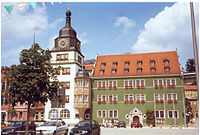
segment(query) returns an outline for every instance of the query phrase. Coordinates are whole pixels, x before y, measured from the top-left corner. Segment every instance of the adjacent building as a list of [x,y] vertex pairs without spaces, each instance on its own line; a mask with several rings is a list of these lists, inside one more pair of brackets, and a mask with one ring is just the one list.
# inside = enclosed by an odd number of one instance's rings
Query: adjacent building
[[177,53],[176,51],[172,51],[168,52],[149,53],[133,54],[107,55],[97,56],[97,60],[95,66],[94,76],[92,78],[92,119],[96,120],[100,123],[103,123],[103,119],[106,120],[115,120],[124,121],[128,124],[134,121],[138,121],[144,125],[147,125],[146,120],[147,116],[146,115],[147,110],[154,111],[155,119],[155,125],[165,125],[165,126],[170,124],[176,126],[180,124],[185,124],[184,121],[185,108],[184,107],[184,93],[183,84],[181,78],[181,73]]

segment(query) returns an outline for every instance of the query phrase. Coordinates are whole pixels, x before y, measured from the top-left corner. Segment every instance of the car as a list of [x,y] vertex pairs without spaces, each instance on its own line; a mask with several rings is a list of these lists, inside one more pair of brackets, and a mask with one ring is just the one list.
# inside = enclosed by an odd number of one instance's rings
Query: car
[[122,127],[126,128],[126,123],[123,121],[119,121],[117,124],[118,129],[119,128]]
[[[27,121],[13,121],[7,126],[9,127],[2,128],[1,133],[3,134],[1,135],[5,134],[8,134],[10,132],[21,131],[25,131]],[[34,122],[33,121],[29,121],[29,131],[31,131],[35,132],[36,126]]]
[[138,128],[141,127],[142,129],[142,124],[140,122],[134,121],[131,123],[131,128],[133,127],[137,128],[136,127]]
[[5,124],[2,120],[1,123],[1,128],[4,128],[8,126],[9,125]]
[[69,128],[67,124],[62,120],[51,120],[49,121],[44,122],[41,126],[40,126],[36,128],[36,135],[40,135],[41,132],[42,134],[43,135],[47,135],[45,134],[50,135],[61,135],[59,134],[64,135],[62,134],[67,135],[68,135],[68,132]]
[[91,120],[83,120],[85,121],[80,121],[79,123],[75,125],[75,127],[71,129],[70,134],[71,135],[100,135],[100,126],[97,121]]

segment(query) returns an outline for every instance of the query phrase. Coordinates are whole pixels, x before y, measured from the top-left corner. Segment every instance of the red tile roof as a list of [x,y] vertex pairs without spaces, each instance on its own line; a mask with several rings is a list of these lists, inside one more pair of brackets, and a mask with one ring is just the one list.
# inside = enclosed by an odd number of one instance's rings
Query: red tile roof
[[84,64],[84,69],[87,70],[93,70],[94,68],[94,64]]
[[197,90],[197,86],[195,85],[184,85],[184,90]]
[[[130,54],[108,55],[102,55],[97,57],[97,60],[95,68],[94,77],[108,77],[127,76],[133,76],[152,75],[157,75],[176,74],[180,74],[180,68],[177,53],[176,51],[171,51],[167,52],[160,52],[150,53]],[[170,69],[170,71],[166,72],[164,69],[165,67],[169,67]],[[168,64],[164,64],[163,60],[168,60],[169,62]],[[155,68],[156,70],[155,72],[151,72],[150,68]],[[115,69],[118,71],[114,74],[110,71],[114,70]],[[155,61],[155,65],[151,65],[150,62],[151,61]],[[138,61],[142,61],[142,65],[138,65],[137,62],[140,62]],[[137,72],[137,69],[139,69],[142,68],[142,72]],[[102,67],[101,65],[102,63],[106,63],[105,67]],[[125,62],[129,62],[130,64],[127,66],[126,67]],[[127,73],[125,73],[124,70],[127,69],[130,71]],[[113,66],[113,62],[114,63],[117,62],[117,66]],[[100,70],[105,73],[101,74],[100,74]]]

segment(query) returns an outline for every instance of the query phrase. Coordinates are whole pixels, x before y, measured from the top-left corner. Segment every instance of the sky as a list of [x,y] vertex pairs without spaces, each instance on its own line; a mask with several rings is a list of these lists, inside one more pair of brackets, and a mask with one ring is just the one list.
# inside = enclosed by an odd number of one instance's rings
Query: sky
[[[184,68],[187,59],[193,58],[193,45],[192,38],[189,2],[171,3],[165,2],[161,3],[155,2],[106,2],[70,2],[71,20],[71,24],[73,28],[77,33],[78,38],[81,42],[81,53],[85,56],[84,60],[91,59],[96,59],[96,55],[109,55],[113,54],[136,53],[154,52],[173,51],[177,50],[180,63]],[[36,36],[35,41],[44,49],[52,49],[54,46],[54,39],[58,37],[59,30],[65,26],[66,13],[68,3],[64,2],[60,3],[55,1],[52,5],[50,2],[46,2],[44,7],[39,1],[36,9],[31,8],[28,3],[24,6],[23,10],[19,10],[18,3],[5,3],[1,3],[1,66],[9,66],[15,64],[19,64],[19,55],[22,50],[30,48],[33,43],[33,34],[35,33]],[[199,46],[199,3],[194,3],[194,8],[196,25],[197,43]],[[13,10],[10,15],[5,9],[4,7],[9,5],[14,5]]]

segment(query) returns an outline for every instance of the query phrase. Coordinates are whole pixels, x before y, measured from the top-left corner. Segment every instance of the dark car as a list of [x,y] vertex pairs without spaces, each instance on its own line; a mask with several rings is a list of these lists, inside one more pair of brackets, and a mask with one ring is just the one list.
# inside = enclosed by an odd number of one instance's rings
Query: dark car
[[[1,133],[4,134],[8,134],[8,132],[23,131],[25,131],[26,125],[26,121],[13,121],[7,126],[9,127],[2,128]],[[36,127],[36,125],[34,124],[35,123],[30,121],[29,126],[29,131],[35,131]]]
[[100,135],[100,127],[97,121],[91,120],[83,120],[85,121],[81,121],[77,124],[75,126],[72,130],[71,128],[70,135],[78,135],[76,134],[80,135],[78,134],[85,135]]
[[142,124],[136,121],[133,121],[131,124],[131,129],[133,127],[137,128],[141,127],[142,129]]
[[123,121],[119,121],[117,124],[118,129],[119,127],[123,127],[126,128],[126,123]]

